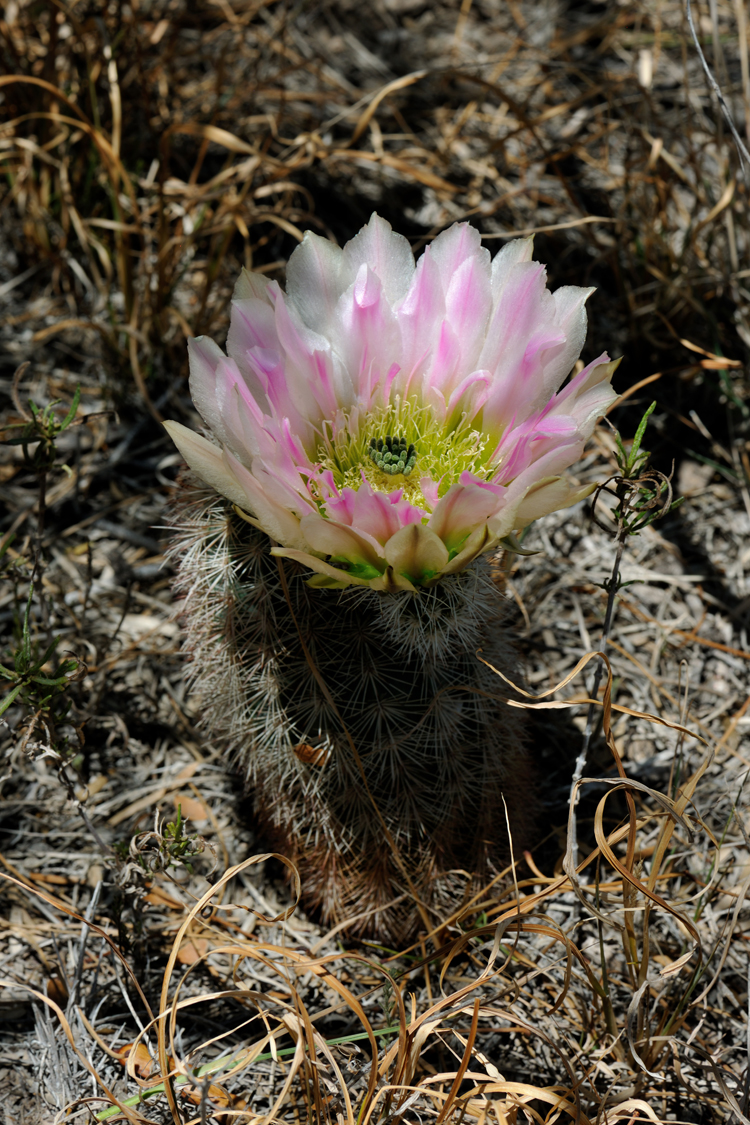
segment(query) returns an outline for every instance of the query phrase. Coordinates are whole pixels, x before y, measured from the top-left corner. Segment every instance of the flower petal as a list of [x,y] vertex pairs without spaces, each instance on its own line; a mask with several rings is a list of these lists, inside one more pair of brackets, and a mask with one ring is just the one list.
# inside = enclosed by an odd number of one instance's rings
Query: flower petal
[[533,237],[513,240],[505,244],[493,258],[491,268],[491,283],[493,299],[497,300],[498,295],[504,285],[512,267],[520,263],[531,262],[534,242]]
[[304,551],[290,548],[273,547],[270,553],[278,557],[287,557],[299,562],[315,572],[331,579],[334,587],[343,588],[349,585],[355,585],[366,586],[376,590],[386,590],[386,579],[383,575],[369,579],[360,578],[342,569],[338,569],[321,559]]
[[410,244],[405,237],[393,231],[389,223],[374,212],[369,222],[343,249],[344,266],[349,270],[352,278],[356,277],[362,266],[366,265],[379,278],[386,300],[393,305],[405,295],[413,278],[415,267],[414,259]]
[[592,493],[595,489],[596,485],[574,486],[564,476],[544,482],[529,490],[517,508],[514,529],[521,529],[545,515],[571,506]]
[[304,323],[317,332],[324,333],[329,329],[339,297],[349,283],[348,272],[344,270],[343,251],[334,243],[308,230],[301,244],[296,247],[288,261],[286,272],[286,290],[288,298],[295,305]]
[[307,543],[319,554],[330,556],[337,560],[347,560],[357,566],[369,567],[381,574],[384,569],[383,557],[379,556],[374,542],[360,534],[349,526],[327,519],[314,512],[302,518],[301,529]]
[[559,379],[549,390],[557,390],[562,380],[569,374],[580,354],[586,338],[587,324],[586,301],[596,291],[594,287],[561,286],[553,294],[558,323],[565,334],[565,343],[561,350],[554,357],[554,369],[560,372]]
[[605,353],[584,368],[555,397],[550,410],[550,415],[554,415],[563,410],[574,417],[580,434],[587,439],[591,434],[597,419],[604,414],[618,397],[611,385],[611,380],[622,359],[609,361],[609,356]]
[[267,300],[267,291],[270,281],[265,275],[252,272],[243,266],[233,292],[233,301],[252,298]]
[[202,336],[188,339],[188,352],[190,373],[189,386],[192,399],[203,420],[219,440],[224,440],[225,429],[216,396],[216,370],[220,362],[226,358],[220,347],[210,338]]
[[470,473],[463,473],[460,482],[454,483],[440,500],[430,518],[427,526],[437,535],[451,553],[457,552],[471,533],[479,526],[485,524],[490,517],[502,507],[504,502],[505,488],[472,478]]
[[358,490],[347,488],[326,503],[326,513],[333,519],[353,527],[359,533],[365,535],[382,546],[402,527],[411,523],[420,523],[426,512],[402,499],[402,490],[386,493],[373,490],[365,480]]
[[179,423],[172,421],[165,421],[165,428],[190,468],[208,484],[221,494],[240,507],[245,507],[248,502],[247,496],[222,457],[222,450],[207,439]]
[[254,475],[226,449],[222,452],[224,462],[242,489],[245,496],[244,501],[239,503],[239,507],[249,511],[255,518],[256,524],[278,543],[299,548],[305,544],[300,528],[300,520],[294,513],[268,495]]
[[488,525],[484,524],[475,529],[468,537],[460,551],[447,565],[444,569],[443,574],[452,574],[460,571],[481,554],[489,550],[496,545],[498,540],[489,530]]
[[412,582],[417,582],[437,576],[445,568],[450,558],[445,545],[435,532],[421,524],[411,524],[398,531],[385,546],[385,556],[395,573],[405,576]]
[[446,295],[446,308],[448,320],[461,343],[461,361],[463,371],[472,370],[477,364],[493,304],[491,292],[489,254],[479,246],[477,253],[468,258],[449,275],[450,279]]

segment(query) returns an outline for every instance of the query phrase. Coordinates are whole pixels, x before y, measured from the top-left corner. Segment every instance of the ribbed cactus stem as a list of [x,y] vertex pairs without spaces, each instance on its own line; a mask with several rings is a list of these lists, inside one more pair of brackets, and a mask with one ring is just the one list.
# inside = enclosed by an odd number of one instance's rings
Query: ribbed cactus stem
[[175,512],[172,557],[178,569],[177,590],[183,594],[189,673],[207,736],[237,759],[248,778],[258,819],[275,847],[294,861],[300,872],[306,906],[319,912],[326,926],[350,919],[349,934],[370,935],[392,944],[406,941],[427,918],[436,924],[493,874],[508,855],[508,832],[502,798],[504,794],[517,847],[528,829],[531,808],[528,767],[523,738],[523,713],[504,704],[505,686],[477,657],[476,651],[513,678],[518,660],[503,630],[504,602],[485,560],[417,594],[310,588],[308,571],[270,555],[268,537],[235,514],[231,504],[188,474],[183,480]]

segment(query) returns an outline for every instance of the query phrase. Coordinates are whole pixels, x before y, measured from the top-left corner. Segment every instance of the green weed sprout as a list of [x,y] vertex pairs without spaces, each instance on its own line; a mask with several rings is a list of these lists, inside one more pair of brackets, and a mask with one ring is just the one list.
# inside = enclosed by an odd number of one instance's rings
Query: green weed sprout
[[10,683],[10,688],[0,703],[0,717],[16,700],[34,712],[37,719],[43,718],[48,727],[58,725],[70,711],[70,701],[65,699],[65,694],[70,683],[81,676],[83,665],[76,657],[68,657],[59,663],[55,672],[51,674],[45,671],[57,648],[60,638],[56,637],[40,656],[40,647],[31,641],[30,618],[34,585],[30,585],[21,631],[20,643],[13,656],[13,668],[0,664],[0,677]]
[[[672,482],[673,468],[668,476],[649,466],[650,453],[641,447],[650,416],[657,405],[653,401],[641,418],[629,450],[613,426],[616,447],[615,456],[619,472],[614,474],[597,487],[592,495],[591,518],[606,532],[611,533],[612,527],[604,524],[596,514],[597,501],[604,492],[618,501],[609,516],[615,527],[616,552],[611,575],[600,584],[608,596],[599,650],[605,650],[612,623],[616,596],[619,590],[630,583],[621,581],[620,571],[623,554],[627,540],[677,508],[684,498],[674,500]],[[592,737],[597,709],[593,702],[589,707],[581,752],[576,762],[570,793],[571,806],[577,801],[577,788],[582,776]],[[590,695],[592,700],[597,700],[605,663],[599,658]],[[577,863],[577,842],[575,836],[575,814],[573,810],[571,818],[573,868]]]

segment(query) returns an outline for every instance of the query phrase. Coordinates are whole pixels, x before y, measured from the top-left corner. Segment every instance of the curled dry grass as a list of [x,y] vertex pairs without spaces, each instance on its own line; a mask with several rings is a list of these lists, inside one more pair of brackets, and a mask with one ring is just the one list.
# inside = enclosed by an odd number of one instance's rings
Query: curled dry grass
[[[585,5],[561,18],[543,6],[385,3],[374,14],[341,2],[319,17],[261,0],[183,6],[156,1],[147,7],[7,4],[1,24],[0,222],[17,259],[0,294],[44,295],[44,312],[13,319],[19,334],[31,318],[31,351],[68,339],[98,340],[109,378],[131,372],[136,392],[157,419],[166,393],[179,410],[186,336],[220,329],[239,265],[277,274],[307,227],[345,240],[375,206],[419,245],[451,222],[470,217],[492,246],[513,234],[535,231],[555,281],[600,285],[590,347],[627,348],[634,391],[650,379],[667,418],[735,485],[748,483],[743,348],[749,344],[747,189],[689,43],[682,4]],[[601,793],[593,815],[595,845],[576,862],[573,833],[558,867],[545,873],[530,854],[408,951],[302,953],[272,915],[261,915],[250,937],[240,927],[248,908],[216,901],[260,855],[231,867],[185,914],[172,943],[156,1012],[111,932],[52,894],[6,873],[1,877],[100,935],[130,981],[142,1033],[126,1050],[74,1002],[66,1010],[48,991],[34,994],[54,1014],[81,1066],[99,1085],[65,1112],[109,1120],[253,1120],[503,1122],[717,1120],[729,1111],[747,1123],[747,1077],[742,1018],[748,839],[735,801],[719,830],[698,813],[711,759],[732,753],[748,703],[736,709],[719,739],[690,719],[680,699],[655,686],[655,714],[611,704],[611,675],[602,701],[603,727],[619,776],[582,780],[581,790]],[[750,119],[750,75],[745,8],[721,1],[694,7],[703,46],[742,129]],[[610,724],[611,712],[674,730],[675,754],[663,791],[625,775]],[[184,1048],[179,1032],[202,1006],[219,1013],[227,1029]],[[686,744],[703,739],[704,757],[685,778]],[[724,445],[708,432],[727,407],[732,414]],[[124,1093],[104,1073],[125,1063],[130,1084]],[[587,700],[583,694],[529,706],[565,708]],[[216,991],[188,990],[201,973],[216,981]],[[658,711],[667,701],[685,712],[679,724]],[[349,1029],[344,1037],[330,1032],[336,1018]],[[262,990],[247,966],[263,967]]]
[[[366,13],[344,0],[317,14],[269,0],[244,0],[193,7],[157,1],[146,9],[108,3],[95,13],[78,4],[42,8],[13,2],[0,26],[2,116],[0,158],[5,177],[0,208],[23,270],[3,285],[4,291],[41,271],[59,301],[33,344],[85,329],[99,333],[110,360],[129,370],[147,402],[184,368],[184,337],[208,331],[220,336],[232,283],[241,264],[273,273],[282,269],[291,249],[309,227],[345,240],[375,205],[419,246],[455,220],[470,218],[493,246],[513,234],[537,231],[555,280],[599,284],[614,301],[606,314],[601,305],[591,346],[626,347],[633,365],[676,377],[682,393],[706,379],[728,395],[744,396],[717,358],[738,355],[737,327],[745,344],[750,341],[747,288],[747,188],[691,43],[682,4],[583,5],[564,15],[541,2],[523,11],[515,4],[422,5],[394,0]],[[716,2],[696,16],[705,51],[741,129],[750,103],[747,37],[742,5]]]
[[[409,950],[375,958],[347,950],[317,956],[261,933],[291,915],[297,902],[273,918],[256,911],[262,931],[246,938],[235,921],[237,907],[222,898],[240,872],[270,858],[261,854],[229,868],[187,911],[176,932],[164,971],[158,1010],[152,1012],[127,960],[105,929],[77,917],[106,941],[130,978],[144,1012],[141,1035],[125,1046],[110,1047],[78,1006],[64,1010],[48,995],[33,993],[55,1013],[75,1055],[97,1082],[99,1091],[67,1107],[67,1117],[86,1108],[100,1120],[156,1121],[150,1112],[164,1102],[175,1125],[212,1120],[390,1122],[617,1122],[677,1120],[674,1084],[700,1103],[703,1121],[729,1108],[744,1123],[743,1094],[728,1042],[717,1053],[706,1003],[738,938],[737,927],[750,879],[743,871],[726,870],[726,852],[745,831],[733,810],[719,840],[697,810],[701,778],[732,729],[713,747],[684,724],[612,703],[612,672],[609,666],[601,707],[603,731],[620,777],[607,781],[594,816],[595,847],[573,864],[573,814],[561,870],[547,876],[527,853],[528,877],[518,878],[519,862]],[[660,724],[679,736],[667,793],[627,777],[611,727],[613,712]],[[179,1030],[203,1005],[225,1013],[226,1028],[181,1055]],[[501,1073],[505,1037],[527,1042],[530,1066],[557,1077],[545,1083]],[[90,1060],[93,1052],[123,1063],[138,1093],[117,1096]],[[550,700],[599,655],[589,652],[557,687],[516,706],[566,709],[590,700]],[[704,749],[699,767],[683,779],[677,773],[683,738],[697,739]],[[257,1104],[257,1062],[272,1059],[277,1068],[276,1083]],[[717,940],[708,941],[701,913],[719,907],[725,916]],[[207,968],[218,988],[185,995],[189,976]],[[627,814],[614,828],[606,805],[617,790],[627,795]],[[685,870],[684,855],[704,848],[705,883]],[[550,914],[557,901],[574,907],[579,922],[563,928]],[[342,1037],[326,1034],[326,1021],[343,1014],[355,1030]],[[575,938],[577,927],[594,919],[599,944]],[[34,889],[46,902],[74,918],[76,913],[44,890]],[[385,988],[388,998],[376,1020],[371,1000]],[[261,991],[253,975],[262,966],[267,987]],[[311,1006],[311,978],[318,988],[318,1003]],[[602,785],[603,778],[583,778],[581,785]]]

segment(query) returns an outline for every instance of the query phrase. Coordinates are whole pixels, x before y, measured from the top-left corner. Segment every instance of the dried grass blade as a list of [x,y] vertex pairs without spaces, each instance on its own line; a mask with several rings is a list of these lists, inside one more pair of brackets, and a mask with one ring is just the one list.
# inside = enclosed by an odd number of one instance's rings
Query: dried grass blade
[[[602,855],[613,868],[638,892],[669,913],[689,932],[695,943],[696,950],[702,955],[702,947],[700,937],[692,921],[678,911],[653,890],[634,876],[631,870],[617,858],[607,840],[603,825],[603,812],[609,793],[605,795],[598,804],[594,819],[594,831]],[[631,784],[631,780],[625,783],[615,784],[611,792],[625,788]],[[613,920],[603,917],[611,924]]]
[[348,145],[354,144],[365,130],[380,104],[388,95],[396,91],[412,85],[426,76],[430,72],[427,70],[419,70],[406,75],[387,84],[378,91],[359,119]]
[[212,125],[207,125],[194,122],[187,122],[170,126],[163,135],[165,140],[171,135],[178,134],[198,136],[221,146],[232,152],[256,155],[256,150],[253,146],[226,130]]
[[473,1004],[472,1021],[462,1059],[446,1100],[436,1119],[436,1125],[441,1125],[450,1111],[456,1098],[470,1061],[476,1038],[480,1007],[480,998],[476,997]]
[[[292,906],[285,909],[271,920],[265,918],[258,910],[253,908],[253,913],[264,921],[277,921],[288,918],[297,906],[301,891],[299,876],[295,867],[287,858],[272,852],[257,856],[253,856],[227,870],[191,909],[178,930],[164,971],[157,1026],[159,1066],[165,1081],[165,1090],[171,1113],[176,1125],[180,1125],[180,1116],[171,1082],[168,1077],[169,1069],[166,1045],[166,1015],[172,1009],[168,1003],[169,985],[183,939],[193,921],[210,902],[218,890],[243,870],[273,857],[278,859],[293,871],[295,879],[295,900]],[[272,1115],[277,1111],[275,1106]]]

